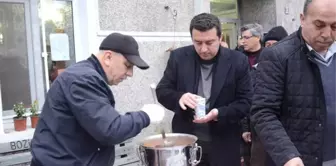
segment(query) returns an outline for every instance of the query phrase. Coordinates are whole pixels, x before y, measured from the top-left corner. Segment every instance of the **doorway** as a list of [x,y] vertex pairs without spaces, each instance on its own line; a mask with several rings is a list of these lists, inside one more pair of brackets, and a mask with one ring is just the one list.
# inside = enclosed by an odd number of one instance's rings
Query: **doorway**
[[230,49],[232,49],[236,48],[237,44],[238,36],[238,30],[239,24],[235,22],[223,22],[221,23],[222,29],[222,41],[225,41],[228,45]]
[[225,41],[228,45],[230,49],[234,49],[237,45],[238,36],[239,32],[238,31],[240,27],[240,23],[238,7],[238,0],[210,0],[210,12],[220,18],[222,29],[222,40]]

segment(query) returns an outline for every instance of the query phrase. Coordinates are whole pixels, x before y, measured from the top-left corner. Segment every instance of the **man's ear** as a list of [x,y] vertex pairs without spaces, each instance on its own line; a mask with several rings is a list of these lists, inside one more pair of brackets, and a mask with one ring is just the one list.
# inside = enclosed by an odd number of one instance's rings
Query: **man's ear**
[[300,16],[300,20],[301,28],[304,24],[305,18],[304,14],[301,13]]
[[110,66],[110,62],[113,57],[113,52],[111,51],[104,51],[103,54],[103,62],[105,66],[109,67]]

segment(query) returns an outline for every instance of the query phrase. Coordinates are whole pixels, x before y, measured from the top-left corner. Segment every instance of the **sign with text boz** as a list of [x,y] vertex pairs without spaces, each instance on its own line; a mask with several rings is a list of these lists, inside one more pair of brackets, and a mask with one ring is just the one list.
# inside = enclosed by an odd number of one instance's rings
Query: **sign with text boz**
[[26,150],[30,148],[30,143],[31,139],[24,139],[22,140],[17,140],[5,143],[1,143],[0,146],[0,154],[3,153],[13,152],[18,151]]

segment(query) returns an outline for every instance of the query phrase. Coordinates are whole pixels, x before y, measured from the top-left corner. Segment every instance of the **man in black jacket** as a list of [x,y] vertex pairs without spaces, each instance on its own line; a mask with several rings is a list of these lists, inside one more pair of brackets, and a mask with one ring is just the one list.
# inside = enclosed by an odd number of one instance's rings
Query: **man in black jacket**
[[263,40],[264,44],[265,47],[269,47],[276,43],[277,42],[278,42],[284,38],[288,36],[288,34],[284,27],[282,26],[275,26],[277,27],[273,27],[267,34],[268,35],[265,35]]
[[[244,126],[248,126],[244,128],[249,130],[244,130],[250,132],[252,145],[251,148],[251,154],[250,165],[253,166],[268,166],[266,165],[265,164],[265,160],[266,154],[262,145],[255,132],[254,128],[250,128],[250,122],[248,118],[246,125],[242,125]],[[265,47],[269,47],[276,43],[280,41],[284,38],[288,36],[288,35],[284,27],[280,26],[275,26],[277,27],[274,27],[264,36],[263,41],[265,43]],[[252,82],[254,88],[255,82],[255,78],[254,74],[256,69],[256,64],[251,73],[253,73]]]
[[[241,38],[244,50],[243,53],[248,57],[249,63],[250,66],[252,70],[250,75],[251,75],[252,84],[253,86],[255,78],[254,69],[255,67],[258,62],[259,56],[263,48],[261,43],[263,36],[263,27],[256,23],[252,23],[254,24],[247,24],[243,26],[240,30],[242,35]],[[251,150],[251,140],[252,142],[251,135],[249,115],[247,115],[242,121],[242,140],[243,138],[242,147],[242,155],[244,159],[244,165],[246,166],[250,166]]]
[[298,31],[269,48],[263,50],[260,61],[257,67],[255,93],[253,98],[252,115],[251,120],[258,135],[266,150],[271,158],[267,158],[267,166],[277,165],[278,166],[335,166],[335,98],[336,45],[335,41],[336,37],[336,0],[306,0],[303,13],[301,16],[301,27]]
[[[220,20],[215,15],[204,13],[196,16],[192,19],[190,26],[190,32],[192,37],[193,45],[180,48],[173,51],[170,56],[164,74],[157,87],[156,91],[159,102],[168,109],[175,113],[172,123],[173,132],[178,133],[186,133],[196,135],[199,143],[203,149],[202,161],[199,166],[220,166],[224,165],[236,166],[240,166],[240,125],[239,121],[248,113],[250,107],[251,91],[251,79],[249,73],[250,68],[247,57],[240,52],[228,49],[220,46],[221,32]],[[206,99],[206,116],[201,118],[194,118],[194,110],[197,104],[196,97],[201,96]]]
[[133,67],[134,65],[142,69],[150,68],[140,57],[138,50],[138,45],[133,37],[117,33],[113,33],[105,38],[101,44],[99,53],[69,67],[60,75],[55,80],[49,90],[31,144],[32,161],[30,166],[113,166],[115,155],[114,145],[118,144],[136,135],[151,122],[159,122],[164,117],[164,109],[160,106],[152,104],[145,105],[139,112],[131,112],[121,115],[114,108],[115,102],[114,97],[109,85],[117,85],[125,79],[133,75]]

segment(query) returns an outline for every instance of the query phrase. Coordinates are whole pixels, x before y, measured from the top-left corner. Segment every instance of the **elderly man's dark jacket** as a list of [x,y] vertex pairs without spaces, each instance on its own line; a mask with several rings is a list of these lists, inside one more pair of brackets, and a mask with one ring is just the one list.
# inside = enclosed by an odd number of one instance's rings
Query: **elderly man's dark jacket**
[[301,35],[300,30],[271,47],[263,50],[257,69],[256,76],[256,83],[251,114],[251,121],[266,150],[270,156],[267,160],[267,166],[277,165],[278,166],[283,166],[286,162],[295,157],[302,157],[305,166],[322,166],[323,140],[323,126],[326,120],[326,109],[320,73],[317,64],[312,61],[312,56],[307,47]]
[[115,158],[115,150],[114,145],[118,144],[130,138],[135,136],[145,127],[149,125],[150,119],[144,111],[127,113],[123,117],[114,109],[115,101],[111,90],[107,83],[107,78],[103,69],[96,57],[93,55],[86,60],[77,63],[69,67],[60,75],[56,79],[50,88],[47,95],[38,124],[35,130],[34,136],[31,142],[31,147],[32,159],[31,166],[112,166]]
[[[231,166],[236,166],[240,165],[240,125],[239,121],[246,116],[250,108],[251,98],[251,79],[249,73],[250,68],[247,57],[240,52],[220,47],[214,67],[209,110],[216,108],[219,110],[218,121],[210,121],[210,134],[212,138],[211,146],[212,150],[210,158],[215,166],[219,166],[225,163]],[[175,113],[172,123],[173,132],[178,133],[185,133],[192,134],[193,128],[193,122],[194,110],[190,109],[182,110],[179,105],[179,100],[183,94],[189,92],[197,95],[197,90],[200,71],[199,57],[193,46],[187,46],[174,50],[171,54],[162,78],[157,87],[156,91],[159,102],[168,109]]]

